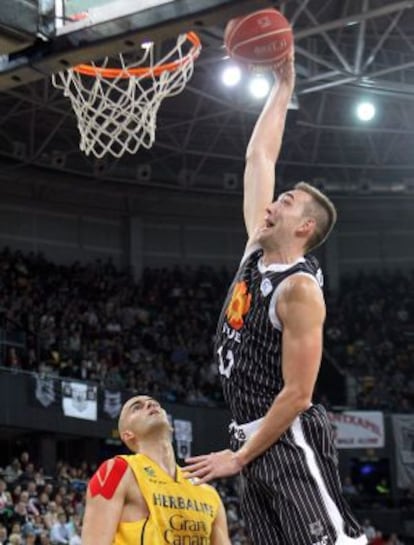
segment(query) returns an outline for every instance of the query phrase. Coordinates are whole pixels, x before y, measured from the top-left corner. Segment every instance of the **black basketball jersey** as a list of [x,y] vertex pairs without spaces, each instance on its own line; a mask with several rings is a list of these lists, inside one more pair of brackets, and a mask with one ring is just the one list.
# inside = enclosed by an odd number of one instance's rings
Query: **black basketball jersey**
[[281,326],[276,315],[277,288],[288,276],[299,273],[310,274],[322,287],[322,274],[317,261],[313,256],[307,256],[292,264],[284,265],[275,264],[265,267],[260,260],[264,252],[260,248],[255,250],[242,261],[227,295],[219,320],[216,334],[215,351],[223,386],[224,397],[237,423],[242,424],[264,416],[283,386],[281,363]]

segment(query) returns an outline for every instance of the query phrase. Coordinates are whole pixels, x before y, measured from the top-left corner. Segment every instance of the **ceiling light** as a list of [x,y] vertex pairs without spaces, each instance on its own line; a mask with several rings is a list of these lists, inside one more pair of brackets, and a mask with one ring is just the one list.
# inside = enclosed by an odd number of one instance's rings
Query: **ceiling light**
[[270,84],[268,80],[264,76],[260,75],[256,75],[250,80],[249,87],[250,92],[254,97],[258,99],[263,98],[267,96],[270,90]]
[[358,118],[362,121],[369,121],[373,119],[375,115],[376,112],[375,107],[371,102],[362,102],[357,105],[357,107],[356,111]]
[[145,50],[151,49],[154,43],[153,41],[148,40],[141,42],[141,48]]
[[233,64],[228,65],[223,69],[221,77],[223,84],[229,87],[234,86],[238,84],[241,78],[241,71],[239,67]]

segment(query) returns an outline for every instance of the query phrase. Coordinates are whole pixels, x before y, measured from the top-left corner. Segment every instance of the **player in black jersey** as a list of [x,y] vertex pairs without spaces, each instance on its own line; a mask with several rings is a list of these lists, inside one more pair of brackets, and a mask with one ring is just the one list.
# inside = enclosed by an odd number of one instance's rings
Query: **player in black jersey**
[[248,236],[246,250],[223,307],[216,334],[216,354],[226,400],[230,407],[234,420],[231,426],[233,450],[226,450],[188,459],[187,474],[205,481],[242,472],[242,511],[253,545],[364,545],[367,541],[343,498],[337,468],[337,454],[329,421],[323,406],[312,404],[312,396],[321,361],[325,307],[322,289],[322,274],[316,259],[306,255],[327,238],[336,221],[336,209],[327,197],[311,186],[302,182],[273,201],[275,182],[275,164],[279,155],[288,106],[294,87],[294,67],[292,57],[276,72],[276,82],[255,126],[247,149],[244,182],[244,215]]

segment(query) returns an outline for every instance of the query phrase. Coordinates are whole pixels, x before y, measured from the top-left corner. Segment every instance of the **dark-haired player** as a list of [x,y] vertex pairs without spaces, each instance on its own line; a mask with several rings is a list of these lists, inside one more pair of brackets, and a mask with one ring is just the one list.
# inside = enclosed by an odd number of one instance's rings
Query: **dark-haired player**
[[176,463],[172,443],[172,430],[165,411],[155,400],[147,396],[136,396],[126,402],[122,409],[119,420],[119,432],[122,440],[134,454],[112,458],[103,463],[89,482],[86,507],[82,530],[82,545],[188,545],[230,545],[224,507],[215,489],[207,485],[197,486],[184,477]]

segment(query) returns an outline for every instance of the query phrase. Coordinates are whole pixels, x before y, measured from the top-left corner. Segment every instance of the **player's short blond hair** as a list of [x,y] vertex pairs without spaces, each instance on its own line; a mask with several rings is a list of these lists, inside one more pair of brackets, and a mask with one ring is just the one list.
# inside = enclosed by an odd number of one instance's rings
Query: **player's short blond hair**
[[322,244],[327,239],[335,224],[337,219],[337,212],[335,206],[327,196],[315,187],[303,181],[296,184],[294,188],[305,192],[312,197],[311,201],[305,205],[305,210],[304,214],[312,217],[316,223],[316,227],[313,233],[307,242],[305,249],[306,252],[313,250]]

